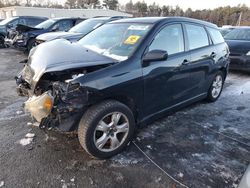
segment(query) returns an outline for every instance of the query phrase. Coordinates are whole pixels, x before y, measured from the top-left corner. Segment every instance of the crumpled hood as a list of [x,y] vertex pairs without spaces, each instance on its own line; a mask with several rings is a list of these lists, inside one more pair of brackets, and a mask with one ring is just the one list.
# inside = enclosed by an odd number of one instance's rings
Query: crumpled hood
[[250,51],[250,41],[242,40],[226,40],[227,45],[228,43],[229,49],[231,54],[245,54]]
[[97,65],[101,65],[115,63],[115,60],[99,54],[85,48],[78,43],[72,43],[64,39],[59,39],[44,43],[31,50],[28,61],[28,63],[33,73],[33,79],[32,77],[33,82],[37,82],[43,74],[47,72],[60,71],[68,69],[80,68],[92,66]]
[[56,39],[62,38],[67,39],[73,37],[78,37],[79,35],[79,39],[82,35],[81,33],[65,32],[50,32],[48,33],[42,34],[40,35],[35,39],[39,40],[44,41],[50,41]]
[[16,27],[16,31],[18,31],[20,33],[28,32],[29,31],[40,30],[42,29],[31,27],[26,25],[18,24]]

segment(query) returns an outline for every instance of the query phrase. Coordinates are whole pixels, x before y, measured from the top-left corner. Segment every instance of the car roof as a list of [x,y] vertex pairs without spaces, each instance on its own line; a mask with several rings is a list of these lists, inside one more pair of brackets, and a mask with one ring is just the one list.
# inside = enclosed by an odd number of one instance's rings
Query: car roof
[[102,21],[111,20],[115,20],[127,18],[129,17],[121,16],[111,16],[113,17],[105,16],[97,16],[95,17],[90,18],[88,19],[95,20],[104,20]]
[[49,19],[47,17],[37,16],[13,16],[13,18],[34,18],[45,19]]
[[138,18],[130,18],[118,20],[111,22],[114,23],[143,23],[154,24],[165,21],[166,22],[175,22],[175,21],[190,22],[205,25],[211,27],[217,28],[217,25],[216,25],[212,23],[196,19],[184,17],[142,17]]
[[56,18],[50,18],[53,20],[84,20],[87,18],[73,17],[60,17]]

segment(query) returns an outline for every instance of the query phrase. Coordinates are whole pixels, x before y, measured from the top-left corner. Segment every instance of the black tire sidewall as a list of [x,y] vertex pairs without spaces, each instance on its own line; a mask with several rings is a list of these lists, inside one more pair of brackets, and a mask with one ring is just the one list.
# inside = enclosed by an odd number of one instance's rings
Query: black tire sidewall
[[31,40],[30,38],[27,44],[27,52],[29,53],[32,48],[32,47],[35,42],[35,38],[31,38]]
[[5,43],[4,45],[5,40],[4,42],[5,37],[1,35],[0,36],[0,46],[1,48],[5,48]]
[[[90,123],[89,127],[86,134],[86,146],[89,153],[94,156],[100,158],[109,158],[121,152],[128,143],[132,138],[135,131],[135,125],[134,118],[132,113],[126,106],[121,104],[121,105],[112,106],[112,107],[105,109],[102,111],[100,111]],[[129,131],[127,137],[124,142],[121,146],[114,150],[109,152],[105,152],[101,151],[95,146],[94,139],[94,133],[97,126],[99,122],[102,118],[108,114],[112,113],[115,112],[120,112],[124,114],[127,118],[129,122]]]
[[[224,74],[220,71],[216,73],[213,79],[210,87],[208,92],[208,96],[207,97],[208,101],[213,102],[215,102],[220,96],[222,92],[224,84]],[[213,84],[214,81],[219,74],[222,78],[222,87],[220,92],[218,96],[215,98],[212,96]]]

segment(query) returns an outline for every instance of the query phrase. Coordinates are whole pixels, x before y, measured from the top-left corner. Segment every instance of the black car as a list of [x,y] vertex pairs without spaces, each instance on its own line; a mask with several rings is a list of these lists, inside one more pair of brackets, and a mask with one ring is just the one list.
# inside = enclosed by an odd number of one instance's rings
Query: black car
[[28,60],[24,61],[25,66],[21,73],[16,77],[18,94],[22,96],[29,96],[29,100],[25,102],[25,109],[39,122],[41,128],[57,128],[64,131],[72,131],[78,129],[78,137],[83,148],[92,155],[99,158],[108,158],[120,152],[132,138],[136,127],[150,122],[168,113],[197,101],[204,99],[214,102],[219,98],[227,75],[229,62],[229,50],[216,25],[198,20],[180,17],[156,18],[145,18],[123,19],[106,24],[91,32],[76,43],[72,43],[64,39],[59,39],[41,44],[31,52]]
[[250,72],[250,27],[243,27],[235,29],[226,35],[224,37],[229,47],[230,51],[230,69],[234,70],[238,70],[248,72]]
[[48,19],[44,17],[28,16],[17,16],[19,17],[14,17],[8,18],[0,22],[0,46],[3,46],[4,44],[4,40],[7,34],[8,30],[15,29],[15,28],[18,24],[22,24],[33,27],[34,26],[35,26]]
[[64,31],[60,32],[51,32],[40,35],[37,37],[36,38],[36,43],[37,45],[42,43],[45,42],[57,39],[62,38],[66,39],[72,42],[75,42],[80,39],[84,36],[92,31],[97,28],[106,23],[116,20],[121,19],[126,17],[119,16],[115,16],[113,17],[97,17],[88,19],[75,26],[72,28],[67,32]]
[[231,26],[229,27],[224,27],[220,28],[220,31],[223,37],[230,32],[236,28],[238,27]]
[[18,33],[15,37],[14,39],[6,39],[9,42],[11,40],[11,45],[15,47],[20,49],[27,50],[28,52],[32,49],[31,48],[35,46],[35,39],[38,35],[49,32],[62,31],[67,31],[71,28],[79,23],[85,19],[82,18],[54,18],[45,21],[34,27],[30,27],[23,25],[19,25],[16,29]]

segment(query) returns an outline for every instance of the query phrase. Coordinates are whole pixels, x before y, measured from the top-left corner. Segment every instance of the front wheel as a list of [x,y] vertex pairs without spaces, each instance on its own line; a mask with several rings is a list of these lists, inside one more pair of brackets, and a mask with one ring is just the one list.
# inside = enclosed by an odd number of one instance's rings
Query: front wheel
[[90,154],[95,157],[100,158],[108,158],[113,156],[121,152],[131,139],[132,139],[135,127],[135,123],[133,115],[130,109],[125,105],[117,101],[109,100],[101,103],[97,105],[91,106],[83,116],[79,124],[78,132],[78,136],[81,146]]
[[0,36],[0,48],[5,48],[5,37],[1,35]]
[[27,46],[27,53],[29,53],[32,48],[35,47],[35,38],[32,38],[28,41]]
[[207,99],[209,102],[213,102],[217,100],[221,94],[223,88],[224,82],[224,76],[222,72],[220,70],[215,76],[211,85],[209,89]]

